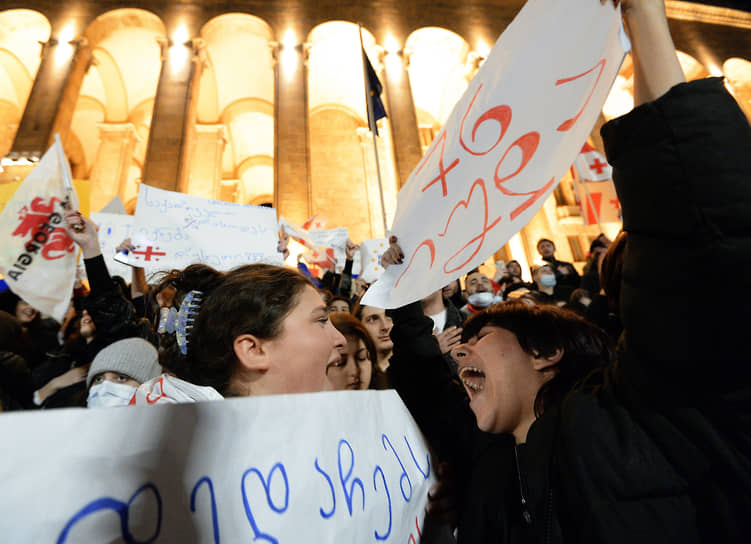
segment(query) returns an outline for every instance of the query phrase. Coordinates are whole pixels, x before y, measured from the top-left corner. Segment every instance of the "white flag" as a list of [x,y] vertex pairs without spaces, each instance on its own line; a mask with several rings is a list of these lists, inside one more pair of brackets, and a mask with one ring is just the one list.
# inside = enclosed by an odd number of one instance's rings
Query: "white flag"
[[78,205],[74,189],[66,190],[63,178],[67,166],[60,142],[56,142],[44,155],[10,200],[0,215],[0,236],[4,240],[0,249],[0,269],[10,289],[29,304],[59,321],[63,320],[69,304],[75,279],[77,256],[76,246],[63,227],[63,216],[69,202],[74,210]]
[[612,177],[612,168],[601,153],[586,141],[575,161],[575,165],[582,180],[594,181],[597,182],[610,180]]

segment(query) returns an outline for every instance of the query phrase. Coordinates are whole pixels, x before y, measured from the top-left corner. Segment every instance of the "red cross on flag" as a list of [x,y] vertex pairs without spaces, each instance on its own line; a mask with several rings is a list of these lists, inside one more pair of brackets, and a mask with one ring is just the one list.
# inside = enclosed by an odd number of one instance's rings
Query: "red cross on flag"
[[595,182],[606,181],[612,179],[612,169],[603,155],[586,141],[584,145],[575,160],[575,165],[581,179]]
[[166,256],[166,252],[160,251],[159,247],[148,245],[138,245],[135,250],[131,250],[131,262],[141,263],[142,262],[154,262],[159,261],[159,257]]
[[306,230],[324,230],[329,220],[324,216],[317,214],[314,215],[302,224],[301,227]]

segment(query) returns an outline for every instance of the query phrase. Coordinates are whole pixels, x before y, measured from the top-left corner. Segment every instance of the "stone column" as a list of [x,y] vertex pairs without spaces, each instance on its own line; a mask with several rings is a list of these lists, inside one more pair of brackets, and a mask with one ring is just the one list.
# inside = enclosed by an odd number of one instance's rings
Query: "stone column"
[[279,213],[294,223],[301,224],[312,215],[309,147],[308,142],[309,129],[308,124],[307,71],[303,44],[299,44],[293,47],[289,45],[276,47],[275,52],[275,95],[274,204]]
[[90,176],[91,184],[91,211],[99,211],[113,198],[118,195],[125,201],[124,191],[138,138],[136,127],[130,123],[116,124],[102,123],[98,125],[100,133],[100,143]]
[[41,156],[53,142],[55,133],[59,133],[64,143],[68,133],[83,80],[91,63],[92,53],[85,39],[59,43],[55,36],[43,45],[42,58],[34,82],[9,155],[34,156]]
[[[198,57],[202,42],[199,38],[194,38],[182,43],[165,42],[162,47],[162,66],[156,92],[142,179],[148,185],[167,190],[176,191],[182,190],[187,184],[191,146],[192,127],[195,121],[196,98],[201,69]],[[169,25],[168,30],[172,36],[177,25],[188,25],[188,36],[197,36],[200,29],[196,20],[188,21],[184,18],[175,18],[174,25]]]
[[405,184],[410,174],[420,160],[422,156],[418,126],[414,103],[405,59],[403,55],[391,53],[386,55],[384,62],[385,68],[383,72],[384,87],[388,105],[388,113],[392,131],[394,155],[399,187]]
[[212,199],[219,199],[221,191],[220,185],[222,178],[222,160],[225,147],[227,142],[225,125],[221,124],[204,125],[196,124],[194,133],[191,156],[191,166],[186,186],[184,192],[196,196]]

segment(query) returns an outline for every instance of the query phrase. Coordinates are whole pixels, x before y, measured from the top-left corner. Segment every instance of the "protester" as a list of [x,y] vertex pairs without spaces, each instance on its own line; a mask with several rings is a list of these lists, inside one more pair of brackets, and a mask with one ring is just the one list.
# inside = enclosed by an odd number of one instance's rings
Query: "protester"
[[553,241],[542,237],[537,244],[537,250],[543,260],[551,265],[556,278],[556,295],[559,300],[568,300],[572,291],[579,287],[580,280],[580,276],[572,263],[561,261],[555,258],[556,247]]
[[477,269],[473,269],[465,276],[465,289],[467,296],[467,304],[463,307],[460,310],[465,319],[471,315],[473,315],[495,303],[500,302],[502,298],[495,295],[491,281],[488,277]]
[[30,368],[37,356],[30,336],[21,323],[16,317],[7,312],[0,310],[0,411],[13,411],[33,408],[32,395],[33,391]]
[[[634,50],[635,110],[606,124],[601,130],[623,211],[624,230],[628,231],[620,295],[624,329],[615,364],[608,363],[607,341],[602,331],[569,311],[547,306],[529,308],[515,303],[498,305],[466,322],[462,344],[453,351],[466,392],[456,390],[447,370],[437,363],[442,356],[431,334],[432,323],[416,304],[394,311],[394,351],[389,375],[440,458],[459,470],[459,542],[746,542],[751,531],[751,467],[748,359],[743,331],[751,316],[750,304],[717,297],[698,299],[686,296],[693,286],[721,282],[728,270],[735,270],[744,285],[751,286],[750,217],[751,127],[719,78],[686,83],[672,44],[663,1],[633,0],[621,2]],[[654,269],[682,271],[663,284],[654,285]],[[508,445],[489,446],[487,433],[509,436]],[[396,246],[384,254],[383,264],[403,261]]]
[[136,392],[136,388],[145,382],[158,376],[163,371],[158,362],[158,352],[152,344],[140,338],[127,338],[111,344],[98,353],[90,366],[86,381],[88,389],[87,405],[89,408],[118,406],[128,405]]
[[[164,337],[172,336],[174,340],[165,342],[161,362],[181,380],[189,384],[210,388],[222,396],[247,396],[320,391],[327,389],[326,368],[340,361],[345,338],[332,326],[322,298],[310,282],[295,270],[262,264],[242,266],[226,273],[219,273],[203,265],[193,265],[184,271],[175,271],[161,281],[176,288],[174,301],[177,308],[167,311],[175,314],[173,330],[167,324]],[[155,386],[157,397],[164,394],[166,403],[171,399],[163,384],[170,382],[177,387],[184,385],[166,376],[144,386]],[[183,311],[187,320],[181,320],[177,310]],[[188,327],[181,327],[181,322],[189,323]]]
[[463,297],[460,281],[457,279],[443,287],[443,297],[448,300],[458,309],[462,308],[466,304],[466,300]]
[[[27,331],[33,341],[34,349],[40,354],[57,349],[59,344],[57,336],[60,326],[54,319],[42,316],[38,310],[16,295],[9,290],[5,290],[0,295],[0,311],[4,311],[16,317],[25,331]],[[34,360],[29,363],[35,364]]]
[[532,291],[536,292],[536,298],[539,302],[544,304],[563,305],[566,301],[561,299],[556,289],[557,283],[557,277],[552,265],[547,263],[532,266],[532,277],[534,282]]
[[390,332],[393,326],[393,322],[390,316],[387,315],[384,309],[378,308],[372,306],[362,305],[358,303],[355,307],[353,311],[354,316],[361,321],[370,335],[374,343],[376,351],[376,367],[380,373],[386,373],[393,348],[393,343],[390,337]]
[[326,371],[332,390],[358,390],[383,388],[386,376],[378,370],[375,364],[377,352],[373,341],[368,332],[359,320],[347,313],[342,312],[331,315],[331,322],[344,337],[347,342],[342,350],[342,357],[340,361],[330,364]]
[[334,295],[328,302],[327,307],[329,314],[340,313],[351,313],[350,299],[344,296],[338,295]]
[[34,404],[45,408],[85,406],[87,389],[85,382],[89,365],[99,351],[118,339],[139,336],[155,343],[157,338],[147,321],[138,318],[132,303],[124,297],[119,286],[110,276],[102,256],[95,225],[90,219],[83,217],[78,211],[72,210],[65,214],[65,224],[69,235],[82,250],[85,267],[90,286],[90,293],[81,299],[74,299],[74,305],[81,317],[79,323],[79,334],[73,336],[69,342],[54,352],[48,353],[45,360],[33,370]]
[[453,360],[450,354],[451,349],[459,344],[461,337],[461,328],[464,318],[459,310],[447,299],[443,297],[443,290],[440,289],[421,300],[423,311],[426,316],[430,317],[434,324],[433,333],[438,341],[441,351],[444,355],[446,362],[452,370],[456,371],[456,364]]

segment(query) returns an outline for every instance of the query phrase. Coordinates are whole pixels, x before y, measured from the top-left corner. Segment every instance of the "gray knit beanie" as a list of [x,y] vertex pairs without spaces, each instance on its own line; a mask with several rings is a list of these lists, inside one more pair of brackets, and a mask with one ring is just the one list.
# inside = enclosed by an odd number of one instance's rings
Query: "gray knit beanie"
[[139,382],[143,383],[162,374],[162,368],[158,362],[158,352],[152,344],[141,338],[128,338],[113,343],[100,351],[93,360],[87,378],[87,387],[89,387],[94,377],[105,372],[115,372],[129,376]]

